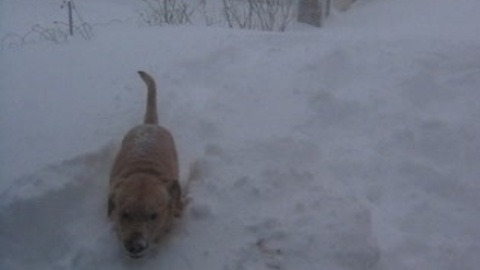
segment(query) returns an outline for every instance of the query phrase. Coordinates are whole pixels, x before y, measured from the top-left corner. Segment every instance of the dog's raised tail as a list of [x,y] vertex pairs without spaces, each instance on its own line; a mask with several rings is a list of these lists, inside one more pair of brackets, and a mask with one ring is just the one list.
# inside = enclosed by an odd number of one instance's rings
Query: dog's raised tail
[[147,86],[148,91],[146,109],[144,121],[145,124],[158,124],[158,119],[156,101],[156,85],[154,79],[147,73],[143,71],[138,71],[138,73]]

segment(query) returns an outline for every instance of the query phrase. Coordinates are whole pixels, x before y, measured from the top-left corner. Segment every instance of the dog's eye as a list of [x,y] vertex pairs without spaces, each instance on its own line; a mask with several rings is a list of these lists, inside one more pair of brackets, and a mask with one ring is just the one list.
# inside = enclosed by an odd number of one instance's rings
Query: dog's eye
[[132,217],[130,213],[126,212],[124,212],[123,214],[122,212],[121,218],[124,220],[131,220]]
[[157,213],[153,213],[149,215],[149,220],[152,221],[156,220],[158,218],[158,214]]

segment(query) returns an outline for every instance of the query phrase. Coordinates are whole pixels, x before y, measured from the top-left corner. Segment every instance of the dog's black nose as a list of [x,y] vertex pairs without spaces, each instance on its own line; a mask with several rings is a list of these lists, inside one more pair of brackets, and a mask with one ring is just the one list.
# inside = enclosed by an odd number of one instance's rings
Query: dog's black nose
[[145,240],[141,239],[137,239],[139,240],[132,241],[127,247],[128,252],[132,255],[135,256],[141,255],[141,254],[147,247]]

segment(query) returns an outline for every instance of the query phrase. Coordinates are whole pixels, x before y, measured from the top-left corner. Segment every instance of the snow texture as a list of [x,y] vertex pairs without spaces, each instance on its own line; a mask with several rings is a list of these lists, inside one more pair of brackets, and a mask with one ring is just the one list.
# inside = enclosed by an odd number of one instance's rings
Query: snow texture
[[[144,27],[129,23],[98,27],[92,41],[74,40],[66,44],[37,43],[1,50],[0,69],[0,269],[208,269],[231,270],[253,269],[354,270],[476,270],[480,264],[480,121],[480,0],[366,0],[356,1],[350,11],[333,15],[322,30],[298,24],[286,33],[269,33],[200,26]],[[193,178],[189,191],[190,203],[183,218],[155,252],[138,261],[126,257],[107,220],[106,209],[109,169],[124,133],[142,121],[147,91],[135,71],[146,70],[157,79],[160,122],[174,134],[180,158],[182,184]],[[0,4],[0,34],[20,32],[36,23],[46,23],[63,14],[58,1],[2,0]],[[134,17],[139,4],[129,0],[76,1],[88,22]]]

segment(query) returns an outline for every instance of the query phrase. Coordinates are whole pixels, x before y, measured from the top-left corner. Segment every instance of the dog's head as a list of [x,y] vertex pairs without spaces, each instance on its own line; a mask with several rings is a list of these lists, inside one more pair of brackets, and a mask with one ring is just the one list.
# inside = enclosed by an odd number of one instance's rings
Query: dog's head
[[180,193],[180,188],[177,181],[162,181],[154,177],[147,175],[138,175],[125,179],[119,180],[113,188],[109,197],[108,208],[108,214],[111,220],[114,222],[117,233],[125,248],[129,256],[133,258],[139,258],[143,256],[151,246],[159,240],[170,228],[176,211],[177,203]]

